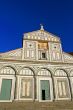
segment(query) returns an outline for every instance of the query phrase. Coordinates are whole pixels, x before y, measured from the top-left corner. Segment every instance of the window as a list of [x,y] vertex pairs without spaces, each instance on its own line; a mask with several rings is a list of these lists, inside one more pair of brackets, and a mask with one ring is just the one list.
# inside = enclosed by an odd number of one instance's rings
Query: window
[[47,54],[48,50],[48,42],[38,42],[38,56],[39,60],[46,60],[48,56]]
[[44,51],[42,54],[42,58],[46,58],[46,53]]
[[40,60],[46,60],[47,58],[47,51],[43,51],[39,50],[39,55],[38,53],[39,57],[38,55],[39,59]]

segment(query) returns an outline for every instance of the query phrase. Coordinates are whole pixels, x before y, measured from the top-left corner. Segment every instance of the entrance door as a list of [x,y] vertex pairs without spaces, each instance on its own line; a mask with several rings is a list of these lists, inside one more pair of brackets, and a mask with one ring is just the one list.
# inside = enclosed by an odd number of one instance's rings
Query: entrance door
[[11,93],[12,83],[12,79],[3,79],[2,82],[0,95],[0,100],[10,100],[11,98]]
[[48,80],[41,80],[40,83],[40,88],[41,92],[40,90],[41,96],[41,100],[50,100],[51,99],[50,96],[50,81]]
[[45,90],[42,90],[42,100],[45,100]]

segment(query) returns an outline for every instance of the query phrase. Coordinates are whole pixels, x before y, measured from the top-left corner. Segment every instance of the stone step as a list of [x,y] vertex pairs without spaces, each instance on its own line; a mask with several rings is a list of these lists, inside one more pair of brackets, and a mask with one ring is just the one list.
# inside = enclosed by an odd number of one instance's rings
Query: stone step
[[14,102],[4,103],[0,103],[0,110],[73,110],[73,101],[58,101],[56,102]]

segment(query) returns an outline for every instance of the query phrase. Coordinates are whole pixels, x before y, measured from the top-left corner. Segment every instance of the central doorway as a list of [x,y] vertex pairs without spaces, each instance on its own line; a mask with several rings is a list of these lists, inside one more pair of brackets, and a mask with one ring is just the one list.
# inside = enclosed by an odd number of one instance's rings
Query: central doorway
[[53,100],[53,83],[52,76],[50,71],[44,68],[42,68],[38,73],[37,86],[38,86],[37,89],[37,99],[39,99],[39,102],[47,102],[48,100],[48,102]]
[[42,90],[42,100],[45,100],[45,90]]
[[48,80],[41,80],[40,83],[40,88],[41,92],[40,90],[41,94],[41,100],[50,100],[51,99],[50,94],[50,81]]

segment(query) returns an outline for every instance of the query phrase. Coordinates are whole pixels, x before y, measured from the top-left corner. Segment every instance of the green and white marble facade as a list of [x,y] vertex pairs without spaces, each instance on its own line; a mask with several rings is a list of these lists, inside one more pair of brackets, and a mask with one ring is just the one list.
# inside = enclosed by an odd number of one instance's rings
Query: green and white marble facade
[[[23,39],[23,47],[19,49],[18,49],[3,53],[0,53],[0,102],[4,102],[21,101],[33,101],[46,102],[60,100],[73,100],[73,56],[72,56],[67,53],[63,52],[61,43],[60,38],[48,32],[47,32],[42,28],[39,30],[27,33],[24,34]],[[44,44],[47,43],[47,49],[44,48],[40,49],[38,47],[38,42],[40,43],[44,42]]]

